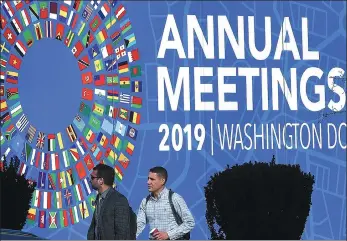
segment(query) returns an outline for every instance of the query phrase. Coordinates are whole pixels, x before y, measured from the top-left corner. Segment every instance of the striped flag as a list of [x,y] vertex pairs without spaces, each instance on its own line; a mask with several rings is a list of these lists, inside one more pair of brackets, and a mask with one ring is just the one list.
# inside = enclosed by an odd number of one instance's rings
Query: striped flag
[[117,180],[122,181],[123,177],[123,173],[121,169],[117,166],[115,166],[115,174],[117,175],[115,175],[117,179]]
[[46,226],[46,211],[40,211],[39,213],[38,226],[41,228],[45,228]]
[[59,20],[64,23],[65,23],[67,18],[68,12],[68,7],[65,5],[61,5],[60,7],[59,16]]
[[79,206],[80,211],[82,219],[85,219],[89,217],[89,213],[87,203],[86,205],[86,201],[84,201],[80,203]]
[[77,138],[76,133],[72,125],[69,125],[66,129],[66,130],[71,142],[74,142]]
[[34,208],[30,208],[28,212],[27,219],[27,223],[31,225],[33,225],[35,223],[36,219],[36,209]]
[[13,105],[10,107],[10,112],[13,118],[14,117],[15,117],[21,113],[22,113],[22,108],[19,100],[18,102],[17,102]]
[[57,133],[58,144],[60,149],[60,150],[64,149],[64,146],[62,137],[62,133],[58,132],[60,133]]
[[43,37],[42,30],[40,24],[40,22],[34,24],[35,32],[37,40],[39,40]]
[[71,24],[71,29],[75,29],[74,28],[76,25],[78,19],[78,15],[73,11],[71,9],[69,17],[67,21],[67,25],[70,26]]
[[14,15],[14,10],[9,1],[5,1],[2,7],[3,7],[3,9],[8,18],[11,19]]
[[30,14],[29,14],[27,9],[23,9],[22,11],[21,9],[21,16],[23,24],[27,27],[28,26],[32,23],[31,22]]
[[36,133],[36,128],[34,126],[30,125],[28,131],[26,135],[26,139],[29,143],[33,143],[32,142]]
[[52,172],[48,174],[48,189],[51,190],[56,190],[57,188],[57,174],[54,172]]
[[62,228],[67,227],[68,225],[68,214],[67,210],[60,211],[59,215],[60,217],[60,223]]
[[87,179],[89,178],[85,178],[83,181],[83,183],[84,189],[87,194],[87,195],[91,194],[92,190],[90,183],[91,182]]
[[56,147],[56,143],[55,136],[54,134],[48,134],[47,138],[48,142],[48,151],[55,151]]
[[75,33],[73,33],[71,29],[70,29],[68,33],[64,42],[64,43],[67,47],[71,47],[70,46],[74,38]]
[[106,18],[110,11],[110,8],[108,3],[104,3],[104,4],[98,12],[99,15],[102,20],[104,20]]
[[77,206],[73,206],[75,207],[70,208],[70,215],[71,223],[74,224],[79,222],[79,218],[77,210]]
[[94,168],[94,164],[92,159],[89,153],[86,153],[88,154],[84,157],[84,161],[89,171],[90,171]]
[[84,200],[82,189],[80,185],[81,184],[78,184],[74,186],[74,194],[75,200],[81,201]]
[[60,168],[60,164],[59,157],[58,153],[52,153],[51,156],[51,169],[54,170],[59,170]]
[[21,40],[18,40],[15,45],[15,49],[17,50],[18,54],[22,56],[23,58],[25,54],[26,54],[27,50],[27,49],[24,44]]
[[24,115],[26,114],[22,114],[22,115],[16,123],[16,125],[17,129],[21,132],[25,129],[29,122],[26,116]]
[[45,22],[45,29],[46,37],[48,38],[52,38],[53,36],[53,32],[52,21],[49,20]]
[[62,195],[60,191],[56,192],[55,193],[55,202],[54,202],[56,206],[57,209],[62,209]]
[[41,199],[40,194],[40,190],[38,190],[36,189],[33,194],[32,203],[32,205],[36,207],[40,207]]
[[63,152],[64,166],[67,167],[71,166],[70,165],[70,159],[69,154],[67,150],[66,150],[64,151]]
[[13,18],[11,22],[11,24],[13,28],[17,35],[18,35],[23,31],[23,27],[20,22],[17,18]]
[[51,209],[51,192],[43,192],[43,208],[46,209]]
[[27,165],[25,163],[21,162],[21,163],[18,173],[23,176],[24,175],[25,177],[28,171]]
[[123,18],[123,17],[126,13],[126,11],[123,5],[122,4],[116,9],[115,14],[115,15],[118,21],[119,20]]
[[57,20],[58,12],[58,7],[56,2],[50,2],[50,9],[49,18]]

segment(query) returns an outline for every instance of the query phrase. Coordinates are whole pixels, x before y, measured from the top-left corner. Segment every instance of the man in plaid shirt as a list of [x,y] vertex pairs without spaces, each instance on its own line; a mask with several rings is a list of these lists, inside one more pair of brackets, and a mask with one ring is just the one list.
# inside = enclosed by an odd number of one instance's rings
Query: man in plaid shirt
[[137,217],[137,229],[136,238],[142,232],[148,222],[151,230],[155,230],[149,237],[150,239],[165,240],[182,239],[183,235],[188,233],[195,227],[195,221],[183,198],[178,193],[173,193],[172,198],[173,205],[176,211],[182,220],[182,224],[178,225],[177,223],[169,202],[169,190],[165,187],[168,177],[166,169],[162,167],[155,167],[150,169],[147,183],[149,192],[151,193],[148,198],[144,198],[141,202]]

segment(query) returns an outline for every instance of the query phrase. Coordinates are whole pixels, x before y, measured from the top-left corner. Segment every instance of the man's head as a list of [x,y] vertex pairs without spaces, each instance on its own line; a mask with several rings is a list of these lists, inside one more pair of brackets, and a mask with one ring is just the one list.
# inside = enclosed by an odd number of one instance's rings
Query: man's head
[[91,175],[91,180],[92,186],[94,190],[99,190],[105,188],[111,187],[113,184],[115,176],[115,173],[113,168],[107,165],[103,164],[99,164],[94,167],[92,172]]
[[149,174],[147,183],[148,185],[148,190],[151,192],[155,192],[161,189],[166,183],[168,178],[168,174],[166,169],[162,167],[158,166],[156,167],[154,167],[149,170]]

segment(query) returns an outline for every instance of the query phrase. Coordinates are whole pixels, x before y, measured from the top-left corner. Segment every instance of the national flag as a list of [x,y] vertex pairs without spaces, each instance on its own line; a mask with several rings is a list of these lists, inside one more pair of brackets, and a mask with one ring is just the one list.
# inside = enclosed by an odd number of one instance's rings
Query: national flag
[[[7,59],[8,55],[9,57],[10,50],[9,50],[10,48],[6,42],[4,40],[1,46],[0,44],[0,51],[2,58]],[[2,77],[1,79],[3,79]]]
[[86,153],[88,154],[84,157],[84,161],[89,171],[90,171],[94,168],[94,164],[92,159],[89,153]]
[[95,114],[99,116],[103,116],[105,109],[103,105],[96,103],[94,103],[93,106],[92,110]]
[[12,19],[11,24],[13,28],[17,35],[18,35],[23,31],[23,27],[19,20],[18,21],[18,17],[17,19],[16,17]]
[[100,148],[96,145],[98,144],[93,144],[92,148],[91,146],[91,151],[98,162],[99,160],[100,162],[101,157],[102,159],[103,154],[100,150]]
[[122,45],[121,46],[116,48],[115,51],[117,59],[117,60],[125,56],[126,56],[126,52],[125,47],[126,46]]
[[112,135],[111,144],[112,145],[119,151],[121,150],[122,144],[121,144],[122,142],[120,138],[116,135]]
[[32,203],[32,205],[36,207],[40,207],[41,199],[40,194],[40,190],[38,190],[36,189],[33,194]]
[[118,159],[118,161],[122,166],[125,170],[128,166],[129,164],[129,159],[122,153],[121,153]]
[[82,43],[84,47],[85,46],[87,48],[88,48],[90,44],[94,41],[94,34],[92,34],[92,33],[89,29],[88,31],[82,39]]
[[122,4],[116,9],[115,13],[115,17],[116,15],[117,20],[121,20],[124,16],[126,13],[126,11],[123,5]]
[[141,108],[142,106],[142,98],[140,97],[132,96],[131,99],[131,107],[136,108]]
[[23,176],[24,175],[25,177],[28,171],[27,165],[24,163],[22,161],[18,172],[19,174],[19,175]]
[[97,44],[94,44],[93,46],[88,49],[88,54],[91,59],[95,58],[100,52],[99,48]]
[[69,167],[70,165],[70,161],[69,152],[66,150],[62,152],[63,156],[64,164],[65,167]]
[[117,154],[115,153],[114,152],[111,148],[107,148],[106,153],[105,151],[105,156],[112,166],[114,165],[116,160],[117,160]]
[[64,43],[67,47],[71,47],[70,46],[74,38],[75,32],[74,34],[70,28],[69,32],[68,32],[66,37]]
[[50,2],[50,12],[49,16],[52,20],[53,19],[57,20],[58,11],[58,7],[56,2]]
[[5,96],[5,87],[3,83],[5,81],[1,81],[0,88],[0,97]]
[[126,126],[117,120],[115,131],[121,135],[122,136],[126,135],[125,134],[126,128]]
[[102,20],[104,20],[106,18],[110,11],[110,7],[109,7],[108,3],[104,3],[100,10],[98,12],[99,15]]
[[38,8],[36,4],[36,3],[37,2],[33,3],[29,6],[30,14],[32,21],[34,22],[38,21],[40,17],[39,16],[39,12]]
[[69,150],[71,155],[73,158],[75,162],[79,160],[80,158],[80,156],[78,152],[77,147],[74,143],[70,148]]
[[43,208],[46,209],[51,209],[51,192],[43,192]]
[[48,3],[44,1],[42,1],[39,3],[40,7],[40,18],[43,19],[49,18],[48,17]]
[[40,24],[40,22],[34,24],[35,32],[37,40],[40,40],[42,37],[42,30]]
[[72,0],[64,0],[64,3],[70,6],[71,6],[72,2]]
[[87,176],[87,173],[83,164],[83,162],[78,162],[75,167],[76,168],[77,174],[80,180],[81,180]]
[[30,30],[31,29],[26,29],[23,34],[25,41],[28,47],[31,47],[34,41],[32,34]]
[[62,209],[63,205],[62,204],[62,193],[60,191],[56,191],[58,192],[55,192],[55,201],[54,201],[56,209]]
[[53,36],[53,28],[52,21],[45,21],[45,28],[46,38],[52,38]]
[[93,76],[92,72],[84,72],[86,73],[82,73],[82,83],[83,85],[92,83],[93,77]]
[[129,19],[128,19],[124,20],[124,21],[120,23],[121,30],[123,35],[127,32],[132,28],[131,23]]
[[85,154],[86,150],[85,149],[79,141],[77,139],[76,144],[82,155],[83,156]]
[[78,66],[81,71],[89,67],[90,63],[88,56],[89,55],[86,55],[84,56],[80,59],[78,61]]
[[110,59],[105,61],[106,70],[108,71],[112,71],[116,69],[116,64],[117,60],[115,59]]
[[29,225],[33,225],[35,223],[36,219],[36,209],[34,208],[30,208],[28,211],[27,218],[27,222]]
[[104,100],[106,96],[106,91],[101,89],[95,88],[94,93],[96,101],[97,100]]
[[67,18],[68,12],[68,7],[65,5],[61,5],[60,7],[59,16],[59,20],[64,23],[65,23]]
[[13,137],[14,136],[16,135],[17,131],[12,123],[6,130],[5,134],[5,138],[8,140],[11,140]]
[[130,111],[130,114],[129,121],[135,124],[140,124],[140,117],[141,117],[140,113],[132,111]]
[[56,147],[56,143],[55,136],[54,134],[48,134],[47,138],[48,140],[48,151],[55,151]]
[[23,113],[22,115],[16,123],[16,126],[19,130],[21,132],[25,129],[29,122],[27,118]]
[[98,29],[101,24],[102,21],[98,15],[95,15],[95,16],[89,24],[91,30],[94,32]]
[[86,127],[83,132],[84,137],[85,137],[88,142],[93,143],[95,136],[95,135],[92,130],[88,127]]
[[57,214],[57,212],[49,212],[49,228],[57,228],[56,218]]
[[5,112],[7,113],[2,114],[0,120],[1,118],[1,122],[0,122],[2,127],[7,127],[10,123],[11,118],[9,112]]
[[20,10],[24,5],[24,3],[20,0],[14,0],[13,2],[15,6],[16,10]]
[[83,11],[82,16],[85,20],[87,22],[92,14],[93,9],[92,9],[88,4]]
[[70,215],[71,223],[74,224],[79,222],[79,218],[77,208],[77,206],[73,206],[75,207],[70,208]]
[[4,15],[2,13],[0,16],[0,28],[3,29],[4,29],[7,24],[7,21]]
[[119,92],[115,90],[108,90],[107,93],[107,100],[113,102],[118,102],[119,100]]
[[122,181],[123,177],[123,173],[121,169],[117,166],[115,166],[115,174],[117,175],[115,175],[117,179],[117,180]]
[[19,98],[18,92],[18,88],[8,88],[6,91],[7,95],[7,99],[10,100],[15,100]]
[[10,54],[9,64],[13,67],[17,69],[18,70],[19,70],[22,62],[22,60],[18,57],[12,54]]
[[39,131],[36,144],[36,148],[40,149],[42,150],[44,146],[44,142],[45,138],[46,137],[44,133]]
[[38,226],[40,228],[45,228],[46,226],[46,211],[39,211],[39,218],[38,223],[39,221]]
[[50,157],[49,153],[42,153],[42,158],[41,169],[48,170],[49,170],[49,161]]
[[116,118],[118,114],[118,109],[110,105],[108,105],[106,106],[106,110],[105,114],[106,114],[110,117],[114,119],[116,119]]
[[71,186],[75,184],[74,175],[73,169],[71,168],[72,169],[68,169],[66,172],[67,179],[69,184],[69,186]]
[[100,86],[105,85],[106,81],[105,83],[105,76],[102,74],[98,75],[95,75],[94,78],[94,85],[96,86]]
[[102,47],[101,48],[101,52],[104,59],[111,55],[112,55],[113,51],[113,48],[111,44],[108,44]]
[[76,30],[78,30],[77,33],[79,37],[83,32],[86,25],[86,23],[82,20],[81,19],[78,25]]
[[92,128],[94,131],[98,131],[99,130],[101,126],[101,122],[98,118],[93,115],[90,115],[89,124]]
[[108,144],[108,140],[106,136],[101,132],[98,134],[97,140],[102,147],[106,148]]
[[[35,159],[35,167],[39,168],[40,166],[40,159],[42,159],[41,155],[42,156],[40,151],[37,151],[36,153],[36,149],[34,149],[35,151],[33,153],[32,158],[36,158]],[[32,159],[32,163],[34,160],[34,159]],[[34,154],[36,154],[35,157],[34,156]]]
[[80,211],[82,219],[85,219],[89,217],[89,213],[88,208],[86,202],[87,201],[84,201],[80,203],[79,206]]
[[82,118],[77,114],[74,119],[73,122],[74,125],[78,128],[80,132],[82,132],[85,126],[85,124]]
[[97,33],[96,38],[97,41],[99,45],[103,43],[108,37],[106,29],[103,29]]
[[118,72],[122,74],[123,73],[125,73],[129,71],[128,64],[128,62],[127,61],[123,61],[123,62],[118,63]]
[[66,184],[65,171],[61,171],[63,172],[59,172],[58,175],[59,189],[62,189],[66,188]]
[[55,37],[56,39],[61,41],[63,39],[64,33],[64,28],[65,28],[63,24],[61,23],[57,23],[56,33],[56,37]]
[[131,91],[134,92],[139,93],[137,92],[142,92],[142,81],[132,81],[131,84]]
[[57,174],[54,172],[50,172],[48,175],[48,189],[51,190],[56,190],[57,188]]
[[120,108],[119,113],[119,117],[124,120],[128,120],[129,115],[129,111],[128,110],[124,108]]
[[130,142],[127,140],[124,142],[123,149],[126,153],[127,153],[132,156],[134,151],[135,146]]
[[121,39],[121,32],[117,30],[117,31],[112,34],[111,37],[112,42],[114,46],[117,46],[118,43]]
[[26,141],[25,144],[25,148],[24,146],[25,154],[25,161],[28,162],[30,158],[30,154],[32,153],[33,149]]
[[9,19],[10,19],[14,16],[15,12],[9,1],[5,1],[3,5],[2,6],[4,11],[8,18]]
[[93,100],[93,90],[88,88],[82,88],[82,99],[88,100],[91,101]]
[[78,13],[82,8],[83,4],[83,0],[75,0],[73,7]]
[[94,194],[90,195],[88,197],[88,202],[92,210],[93,213],[95,210],[95,205],[96,201],[95,203],[96,197],[96,195]]
[[84,116],[89,117],[91,110],[90,106],[89,106],[83,102],[82,101],[79,108],[80,114],[81,112]]
[[110,135],[111,135],[113,130],[113,126],[111,122],[106,119],[104,119],[102,124],[101,127],[102,129]]
[[135,49],[131,50],[129,53],[128,51],[128,56],[129,62],[133,62],[139,60],[140,56],[139,58],[139,54],[138,49]]
[[58,143],[60,150],[64,149],[63,138],[62,140],[62,135],[59,131],[57,134]]
[[5,69],[7,64],[7,60],[5,59],[1,56],[0,63],[0,67],[1,69]]
[[127,48],[129,48],[136,44],[136,39],[134,33],[133,33],[129,35],[124,38],[125,46]]
[[77,23],[78,18],[78,14],[77,14],[72,10],[71,9],[68,20],[67,21],[67,25],[70,26],[71,24],[71,29],[74,29]]
[[67,210],[62,210],[61,212],[60,210],[59,217],[60,215],[60,220],[61,228],[67,227],[68,225],[68,214]]
[[84,49],[83,45],[82,45],[81,41],[78,41],[74,46],[71,51],[72,51],[73,55],[77,58],[82,52]]
[[77,184],[76,186],[75,184],[73,191],[74,189],[74,194],[75,200],[81,201],[84,200],[82,189],[80,185],[81,184]]
[[128,77],[121,77],[120,80],[120,87],[123,88],[129,88],[130,86],[130,78]]
[[[114,16],[110,16],[105,22],[105,26],[107,30],[111,28],[116,22],[116,18]],[[100,16],[100,13],[99,14]]]
[[90,3],[95,10],[97,9],[99,4],[100,4],[101,0],[91,0]]
[[141,67],[139,66],[133,66],[130,68],[131,76],[132,77],[142,76],[141,75]]
[[137,131],[134,127],[128,126],[127,135],[129,137],[134,140],[136,140],[137,135]]
[[33,143],[32,142],[36,133],[36,128],[34,126],[30,125],[28,131],[26,135],[26,139],[29,143]]
[[23,24],[27,27],[28,26],[31,24],[31,20],[30,15],[27,9],[23,9],[22,11],[21,9],[21,15],[20,15],[22,19]]
[[77,138],[76,133],[72,125],[69,125],[66,129],[68,135],[71,142],[74,142]]
[[15,117],[21,113],[22,113],[22,108],[19,100],[18,102],[17,102],[10,107],[10,112],[13,118],[14,117]]
[[65,202],[66,207],[68,207],[72,205],[73,203],[72,195],[70,189],[68,188],[63,191]]
[[111,86],[113,85],[117,85],[119,81],[118,75],[117,74],[113,74],[111,75],[107,75],[107,85]]

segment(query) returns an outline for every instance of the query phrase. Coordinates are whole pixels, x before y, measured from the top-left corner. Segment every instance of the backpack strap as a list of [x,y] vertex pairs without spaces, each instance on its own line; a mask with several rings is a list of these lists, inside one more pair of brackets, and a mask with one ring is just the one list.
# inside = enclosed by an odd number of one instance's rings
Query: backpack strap
[[175,218],[177,224],[179,225],[183,223],[182,219],[175,209],[173,204],[172,197],[174,193],[170,188],[169,191],[169,201],[172,212]]
[[146,206],[150,198],[150,196],[149,194],[146,198],[145,206]]

